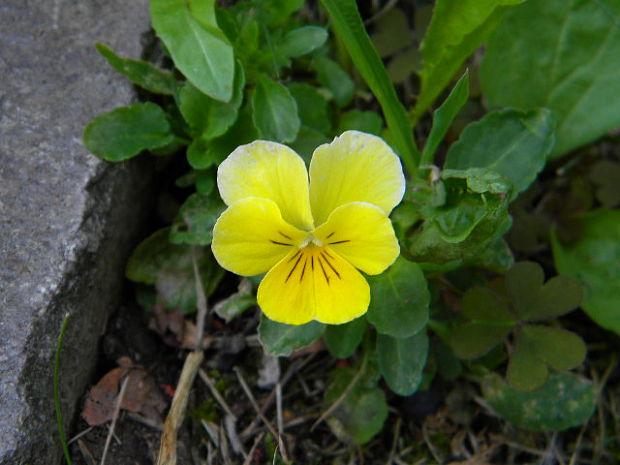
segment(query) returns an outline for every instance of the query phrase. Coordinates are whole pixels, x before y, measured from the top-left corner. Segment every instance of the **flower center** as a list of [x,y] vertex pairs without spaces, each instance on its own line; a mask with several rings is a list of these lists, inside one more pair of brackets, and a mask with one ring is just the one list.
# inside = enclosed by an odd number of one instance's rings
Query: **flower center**
[[324,244],[318,239],[310,232],[311,233],[308,233],[306,237],[299,245],[299,249],[305,248],[311,244],[313,244],[319,247],[323,247]]

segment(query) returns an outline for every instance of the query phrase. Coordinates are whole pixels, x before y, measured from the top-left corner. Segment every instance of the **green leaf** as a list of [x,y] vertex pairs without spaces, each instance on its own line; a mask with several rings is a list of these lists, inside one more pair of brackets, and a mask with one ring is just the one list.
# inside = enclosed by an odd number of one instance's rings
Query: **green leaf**
[[313,58],[312,66],[317,74],[317,79],[319,83],[327,88],[331,93],[336,103],[339,107],[343,107],[351,103],[355,92],[355,85],[352,79],[340,65],[327,57],[320,55]]
[[594,412],[597,396],[597,388],[588,380],[571,374],[559,373],[550,376],[546,384],[539,390],[527,393],[521,392],[507,385],[498,375],[492,374],[487,376],[482,385],[484,397],[494,410],[504,418],[516,426],[529,430],[540,431],[558,431],[584,424]]
[[[196,290],[191,247],[184,245],[177,245],[169,242],[170,228],[165,228],[157,231],[139,244],[130,257],[126,269],[126,277],[132,281],[155,285],[158,292],[158,300],[167,308],[177,308],[184,312],[192,312],[196,310]],[[209,249],[196,247],[194,251],[205,291],[208,295],[212,293],[223,275],[223,271],[217,264]]]
[[95,155],[107,161],[116,162],[128,159],[137,155],[142,151],[162,147],[172,142],[174,137],[170,129],[170,125],[163,110],[158,105],[151,103],[138,103],[127,107],[121,107],[99,115],[92,120],[85,129],[83,136],[85,146]]
[[[214,99],[226,102],[231,99],[233,92],[233,84],[235,68],[233,48],[215,22],[215,15],[211,16],[203,14],[208,5],[198,10],[190,11],[190,5],[194,8],[199,2],[194,1],[189,3],[185,0],[150,0],[150,11],[153,27],[158,37],[164,42],[176,66],[187,78],[194,85],[203,92]],[[214,5],[215,0],[203,0],[210,5]],[[195,15],[200,17],[200,21],[196,19]]]
[[207,141],[224,134],[235,122],[238,116],[238,112],[243,100],[243,89],[245,85],[245,75],[242,67],[238,65],[234,81],[234,92],[229,102],[223,102],[210,98],[189,82],[182,87],[179,94],[179,108],[185,120],[193,130],[195,135]]
[[503,326],[491,326],[474,323],[465,323],[454,326],[450,336],[450,344],[455,353],[459,358],[466,359],[474,359],[486,354],[493,348],[503,341],[505,337],[509,334],[512,328]]
[[542,169],[553,146],[555,123],[551,113],[545,109],[525,111],[509,109],[489,113],[479,121],[468,125],[461,134],[459,140],[450,147],[446,157],[445,169],[487,168],[496,171],[511,181],[515,189],[514,196],[523,191],[531,184]]
[[620,124],[620,82],[617,78],[618,71],[617,58],[620,53],[620,4],[617,0],[592,1],[530,0],[510,12],[490,40],[481,67],[481,84],[491,106],[517,106],[523,108],[544,106],[552,109],[558,121],[557,144],[551,156],[555,157],[595,140]]
[[297,105],[289,90],[281,84],[273,81],[262,74],[259,78],[257,86],[252,96],[252,118],[261,138],[268,140],[280,142],[291,142],[296,139],[300,126]]
[[514,265],[515,261],[512,251],[507,242],[502,238],[497,238],[492,241],[482,250],[473,263],[477,267],[483,268],[492,272],[500,274],[504,274]]
[[95,43],[97,50],[108,62],[115,70],[128,78],[135,84],[152,93],[167,95],[174,95],[177,86],[177,82],[173,75],[167,72],[162,71],[148,62],[122,57],[118,55],[109,47],[100,43]]
[[253,289],[252,283],[247,278],[242,278],[238,287],[238,291],[227,298],[218,302],[218,303],[213,306],[213,311],[221,318],[228,322],[245,311],[247,309],[256,305],[256,298],[252,291]]
[[580,365],[585,359],[587,349],[582,339],[572,332],[559,328],[544,326],[525,325],[521,330],[525,343],[532,347],[538,358],[547,363],[550,367],[560,371],[573,369]]
[[539,356],[536,346],[530,344],[533,342],[523,330],[516,334],[514,346],[511,353],[507,369],[507,378],[510,384],[520,391],[525,392],[535,391],[544,385],[548,378],[548,370],[547,365]]
[[434,159],[434,155],[440,143],[444,138],[454,119],[468,99],[469,97],[469,73],[467,70],[456,84],[446,99],[438,109],[433,113],[433,124],[429,135],[423,150],[420,163],[422,166],[432,164]]
[[199,145],[199,150],[188,154],[188,160],[192,166],[197,166],[201,169],[215,165],[219,165],[232,151],[240,145],[246,144],[255,140],[258,138],[258,133],[253,123],[252,118],[248,109],[243,108],[239,113],[237,120],[229,130],[225,134],[210,141],[203,146]]
[[182,245],[176,245],[169,242],[169,238],[170,228],[165,228],[157,231],[140,243],[133,252],[128,261],[125,273],[127,278],[132,281],[148,284],[155,284],[159,270],[167,268],[189,266],[191,262],[190,258],[187,254],[187,247]]
[[278,47],[278,51],[285,56],[293,58],[305,55],[322,46],[326,41],[328,37],[327,31],[322,27],[310,25],[291,30],[284,36]]
[[278,356],[288,356],[294,351],[302,348],[314,342],[321,337],[325,329],[325,325],[315,321],[302,325],[297,326],[280,323],[269,319],[261,313],[260,323],[258,329],[259,339],[264,349],[268,354]]
[[427,283],[423,273],[417,264],[399,257],[395,263],[385,272],[379,275],[367,277],[371,287],[371,302],[366,316],[368,321],[373,324],[379,333],[398,338],[407,338],[419,332],[427,324],[430,299]]
[[554,233],[552,237],[553,254],[556,267],[560,273],[575,278],[583,284],[584,290],[584,297],[581,305],[590,318],[600,326],[620,334],[620,260],[620,211],[616,210],[598,209],[587,214],[580,218],[583,223],[583,235],[576,241],[570,244],[562,244]]
[[324,341],[331,355],[336,358],[345,359],[352,356],[362,340],[367,328],[367,324],[365,318],[361,317],[342,325],[327,325],[324,337]]
[[533,262],[519,262],[513,266],[506,276],[506,288],[515,308],[522,319],[534,321],[554,318],[574,310],[579,304],[582,298],[582,292],[581,287],[575,279],[565,276],[558,276],[551,279],[543,286],[544,274],[541,266]]
[[288,145],[303,158],[307,165],[309,165],[314,151],[318,146],[331,142],[324,134],[320,132],[303,125],[302,125],[297,136],[297,137],[293,143]]
[[589,178],[597,187],[596,192],[596,196],[603,206],[609,208],[620,206],[620,191],[617,187],[620,183],[620,163],[609,160],[600,160],[591,169]]
[[373,44],[381,57],[387,57],[407,47],[412,45],[413,40],[407,16],[401,9],[395,7],[390,9],[384,14],[378,15],[375,25],[375,31],[371,36]]
[[475,287],[467,290],[463,296],[461,304],[462,314],[474,323],[492,326],[514,326],[518,322],[515,315],[510,311],[506,302],[490,289],[483,287]]
[[363,360],[361,367],[352,367],[336,368],[332,373],[332,382],[325,394],[325,402],[328,407],[342,398],[342,401],[327,421],[334,434],[343,441],[358,445],[366,443],[381,431],[388,415],[388,408],[384,391],[377,386],[379,376],[375,367]]
[[213,227],[222,212],[225,210],[226,206],[217,195],[207,196],[197,193],[190,195],[181,207],[178,215],[171,228],[170,235],[170,242],[176,244],[207,245],[211,244]]
[[354,0],[321,0],[322,6],[327,10],[333,26],[339,38],[345,45],[358,71],[381,105],[387,124],[390,139],[396,152],[400,155],[407,170],[411,173],[415,173],[419,160],[419,153],[415,145],[412,128],[404,108],[398,98],[394,87],[385,68],[366,31]]
[[330,117],[328,111],[328,102],[321,92],[316,88],[308,84],[295,82],[288,86],[289,91],[296,101],[299,115],[302,124],[316,131],[324,133],[331,129]]
[[448,84],[467,57],[471,55],[488,37],[491,33],[501,22],[504,16],[512,5],[520,3],[525,0],[438,0],[435,4],[432,18],[421,47],[423,58],[423,68],[421,74],[421,91],[415,106],[410,115],[415,123],[430,106]]
[[379,365],[379,370],[390,388],[396,393],[403,396],[413,394],[418,388],[422,380],[423,370],[426,364],[429,345],[428,337],[425,331],[421,331],[413,336],[405,338],[397,338],[382,334],[377,335],[377,349]]
[[383,121],[380,115],[373,111],[352,110],[341,114],[337,132],[340,134],[348,130],[355,130],[380,136],[383,128]]

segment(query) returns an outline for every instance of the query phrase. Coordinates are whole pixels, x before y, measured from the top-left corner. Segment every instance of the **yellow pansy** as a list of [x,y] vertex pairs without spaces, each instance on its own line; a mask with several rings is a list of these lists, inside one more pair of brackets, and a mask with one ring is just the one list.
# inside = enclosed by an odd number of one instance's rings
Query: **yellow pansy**
[[395,261],[399,254],[399,246],[388,215],[401,200],[405,189],[405,181],[400,160],[385,142],[378,137],[356,131],[347,131],[330,143],[320,146],[314,151],[308,175],[304,161],[291,149],[281,144],[260,140],[237,148],[219,167],[217,178],[220,195],[228,207],[222,214],[214,227],[212,247],[214,255],[222,267],[240,275],[251,276],[267,272],[258,289],[257,297],[259,306],[268,318],[285,324],[300,325],[314,320],[329,324],[343,324],[367,312],[370,300],[370,289],[366,280],[358,270],[371,275],[381,273]]

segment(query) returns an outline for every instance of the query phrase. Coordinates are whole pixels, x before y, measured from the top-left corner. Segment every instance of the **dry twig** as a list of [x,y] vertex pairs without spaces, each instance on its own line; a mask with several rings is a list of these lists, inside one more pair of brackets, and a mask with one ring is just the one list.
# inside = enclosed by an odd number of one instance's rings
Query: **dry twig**
[[104,465],[107,454],[109,447],[114,431],[119,414],[121,405],[129,379],[129,376],[126,376],[122,383],[120,391],[118,396],[113,418],[111,426],[105,442],[104,448],[101,459],[100,465]]

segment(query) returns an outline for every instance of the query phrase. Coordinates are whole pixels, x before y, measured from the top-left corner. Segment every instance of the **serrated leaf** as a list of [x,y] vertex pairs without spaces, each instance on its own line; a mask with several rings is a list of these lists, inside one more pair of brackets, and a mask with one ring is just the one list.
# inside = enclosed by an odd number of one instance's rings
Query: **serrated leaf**
[[328,325],[323,337],[330,354],[336,358],[344,359],[352,356],[362,340],[367,328],[367,321],[362,317],[342,325]]
[[132,59],[119,56],[109,47],[100,43],[95,43],[97,50],[108,62],[115,70],[128,78],[135,84],[152,93],[167,95],[173,95],[177,86],[177,82],[171,73],[165,72],[145,61]]
[[380,136],[383,126],[383,121],[380,115],[375,112],[371,111],[351,110],[340,115],[340,119],[337,131],[339,134],[349,130],[355,130]]
[[525,392],[533,391],[544,385],[548,377],[548,368],[544,361],[540,358],[535,346],[530,343],[531,341],[527,334],[521,331],[516,334],[514,346],[510,355],[507,371],[507,377],[510,384],[520,391]]
[[451,146],[446,157],[445,169],[487,168],[496,171],[512,182],[515,190],[514,196],[526,189],[535,179],[538,174],[543,168],[554,143],[555,122],[550,111],[546,109],[524,111],[512,109],[490,112],[479,121],[468,125],[461,134],[458,141]]
[[354,0],[321,0],[322,6],[327,10],[333,26],[339,38],[343,42],[357,69],[381,105],[389,133],[389,139],[396,152],[402,157],[403,163],[408,171],[414,172],[419,160],[419,153],[416,147],[411,126],[404,108],[398,97],[387,72],[366,31]]
[[482,325],[474,323],[467,323],[456,325],[453,329],[450,335],[450,344],[455,353],[459,358],[466,359],[474,359],[480,357],[488,352],[502,341],[511,331],[512,327]]
[[498,375],[492,374],[487,376],[482,385],[484,397],[494,410],[504,418],[516,426],[526,429],[537,431],[558,431],[584,424],[590,417],[594,411],[597,397],[597,388],[589,380],[570,374],[560,373],[551,375],[545,385],[539,390],[528,393],[521,392],[507,385]]
[[377,350],[379,366],[379,370],[390,388],[396,393],[403,396],[413,394],[418,388],[421,382],[428,354],[429,343],[426,331],[420,331],[416,335],[405,338],[397,338],[381,334],[377,334]]
[[569,245],[562,244],[556,236],[552,235],[553,254],[556,267],[560,273],[575,278],[583,284],[584,296],[581,306],[588,315],[592,319],[600,326],[620,334],[620,260],[620,211],[616,210],[599,209],[584,215],[581,219],[583,223],[584,231],[580,239]]
[[413,121],[417,121],[449,83],[464,61],[469,56],[488,38],[490,34],[501,22],[504,16],[513,5],[524,0],[438,0],[435,4],[431,21],[427,29],[421,48],[424,60],[421,75],[421,91],[415,106],[411,113]]
[[327,132],[331,127],[330,118],[328,112],[328,103],[325,97],[314,87],[308,84],[296,82],[288,86],[289,91],[294,98],[297,104],[299,116],[302,124],[310,128],[319,132]]
[[293,58],[305,55],[322,46],[326,41],[328,37],[327,31],[322,27],[310,25],[291,30],[284,36],[278,47],[278,51],[285,56]]
[[178,215],[171,228],[170,235],[170,242],[176,244],[209,245],[212,240],[212,231],[215,224],[221,213],[225,210],[226,206],[218,196],[207,196],[196,193],[190,196],[181,207]]
[[352,79],[340,65],[334,61],[324,56],[320,55],[313,58],[312,66],[317,74],[317,79],[321,85],[325,86],[331,93],[335,101],[339,107],[343,107],[349,104],[353,98],[355,90],[355,85]]
[[162,147],[172,142],[174,137],[164,111],[158,105],[147,102],[119,108],[101,114],[94,118],[85,129],[83,137],[85,146],[94,154],[107,161],[117,162],[131,158],[137,155],[142,151]]
[[584,361],[586,354],[586,348],[585,344],[581,338],[572,332],[559,328],[544,326],[538,326],[526,325],[521,330],[525,341],[532,349],[540,359],[556,370],[569,370],[577,367]]
[[258,329],[259,339],[265,350],[268,354],[278,356],[288,356],[294,351],[309,345],[321,337],[325,329],[325,325],[315,321],[302,325],[288,325],[270,320],[261,313],[260,323]]
[[620,124],[620,82],[617,78],[617,57],[620,53],[620,2],[616,0],[594,1],[590,2],[555,0],[530,0],[511,11],[490,40],[480,69],[482,86],[491,106],[516,106],[522,108],[542,106],[551,108],[558,120],[557,144],[551,156],[558,156],[598,138]]
[[[209,19],[202,14],[200,22],[190,10],[190,3],[184,0],[150,0],[150,10],[153,27],[158,37],[163,41],[171,55],[176,67],[185,75],[190,82],[203,92],[213,98],[225,102],[229,101],[232,97],[235,66],[232,47],[216,23],[205,24]],[[204,0],[213,5],[215,0]]]
[[427,283],[423,273],[417,264],[400,257],[385,273],[367,278],[371,287],[371,302],[366,316],[368,321],[373,324],[379,333],[399,338],[404,338],[412,336],[420,331],[426,324],[428,320],[428,308],[430,300],[430,295]]
[[441,141],[443,140],[453,121],[469,97],[469,71],[467,70],[455,85],[446,99],[438,109],[433,112],[433,123],[427,140],[424,147],[421,158],[421,165],[427,165],[433,163],[435,153]]
[[461,308],[463,315],[472,321],[473,323],[484,324],[491,326],[512,326],[517,324],[517,319],[510,311],[506,302],[490,289],[482,287],[475,287],[467,290],[463,296],[461,304]]
[[261,138],[268,140],[280,142],[291,142],[296,139],[300,126],[300,121],[298,115],[298,110],[296,102],[287,88],[281,84],[274,81],[265,76],[261,75],[258,79],[258,83],[251,100],[252,108],[252,118]]
[[477,225],[484,219],[487,214],[487,207],[481,198],[472,196],[464,196],[460,202],[447,208],[438,209],[437,213],[433,216],[432,220],[435,225],[442,239],[450,243],[456,243],[464,241],[472,232]]

